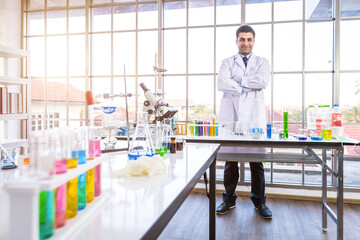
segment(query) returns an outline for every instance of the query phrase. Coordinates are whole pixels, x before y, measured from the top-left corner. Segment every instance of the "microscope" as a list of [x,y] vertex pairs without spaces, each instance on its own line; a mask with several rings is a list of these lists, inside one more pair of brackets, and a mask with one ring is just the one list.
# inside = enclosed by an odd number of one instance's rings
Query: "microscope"
[[153,118],[152,123],[160,122],[164,120],[164,119],[168,119],[175,115],[178,111],[179,110],[171,109],[169,108],[169,104],[162,99],[157,97],[146,87],[144,83],[141,83],[140,86],[143,90],[147,100],[144,101],[143,111],[148,113],[149,120],[151,116],[154,115],[154,120]]

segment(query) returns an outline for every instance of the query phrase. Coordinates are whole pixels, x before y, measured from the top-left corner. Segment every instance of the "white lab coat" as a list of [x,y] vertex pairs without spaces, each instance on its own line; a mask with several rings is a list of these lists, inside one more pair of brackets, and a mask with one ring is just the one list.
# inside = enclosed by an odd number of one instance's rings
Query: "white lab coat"
[[[265,89],[269,83],[270,77],[270,63],[265,59],[252,54],[248,61],[246,69],[242,57],[238,54],[237,54],[222,61],[217,80],[217,86],[218,90],[224,92],[221,101],[219,117],[219,122],[239,122],[242,124],[248,124],[250,127],[260,123],[260,127],[265,130],[266,120],[266,116],[264,96],[263,90],[257,91],[252,91],[248,89]],[[236,152],[265,152],[263,150],[251,148],[244,151],[238,148]],[[234,148],[232,152],[236,150]]]

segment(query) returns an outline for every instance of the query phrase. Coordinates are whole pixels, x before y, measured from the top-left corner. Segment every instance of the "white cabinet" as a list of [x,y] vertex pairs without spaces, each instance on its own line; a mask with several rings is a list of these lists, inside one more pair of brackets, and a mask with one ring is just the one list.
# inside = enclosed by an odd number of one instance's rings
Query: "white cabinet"
[[[0,94],[2,98],[0,100],[0,124],[2,124],[3,132],[0,136],[0,143],[6,148],[17,147],[22,146],[26,147],[28,142],[27,140],[30,132],[31,94],[30,61],[30,56],[29,52],[24,50],[0,45]],[[19,120],[18,124],[14,124],[20,129],[19,136],[15,138],[12,135],[9,140],[9,131],[13,131],[13,125],[9,122],[15,120]],[[19,65],[14,73],[13,67],[9,72],[9,65]],[[16,91],[9,93],[9,89],[16,89]],[[13,60],[18,61],[18,63],[13,64]]]

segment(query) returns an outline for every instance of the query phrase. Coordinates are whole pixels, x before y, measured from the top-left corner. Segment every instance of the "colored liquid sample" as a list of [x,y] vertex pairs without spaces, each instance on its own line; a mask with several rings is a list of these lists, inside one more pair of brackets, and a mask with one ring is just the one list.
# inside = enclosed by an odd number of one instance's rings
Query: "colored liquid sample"
[[99,196],[101,192],[101,164],[100,164],[95,167],[95,178],[94,182],[95,186],[95,194],[94,192],[95,197]]
[[300,135],[299,140],[305,141],[303,140],[307,140],[307,137],[301,136]]
[[66,223],[66,184],[64,184],[55,189],[55,228],[58,228],[64,226]]
[[216,124],[215,129],[215,136],[219,136],[218,135],[219,126],[218,125],[220,124],[216,123],[215,126]]
[[176,144],[176,150],[178,151],[182,151],[183,149],[183,145],[184,145],[183,141],[177,141]]
[[67,201],[66,214],[66,218],[69,219],[74,217],[77,215],[78,203],[78,179],[77,177],[67,182]]
[[128,154],[128,159],[131,160],[137,160],[139,157],[144,156],[152,157],[152,156],[156,154],[152,151],[142,150],[133,150],[135,151],[130,151]]
[[91,169],[87,171],[86,182],[86,199],[87,203],[89,203],[93,201],[94,197],[94,192],[95,188],[94,183],[94,179],[95,171],[93,167],[92,169]]
[[71,159],[67,159],[67,165],[68,169],[75,168],[77,167],[78,163],[78,162],[77,158],[69,158]]
[[287,139],[288,137],[288,112],[284,112],[283,118],[284,120],[284,138]]
[[40,239],[46,239],[52,236],[54,232],[54,228],[55,208],[55,204],[54,191],[43,191],[40,193],[39,200],[39,235]]
[[164,152],[166,154],[168,149],[167,146],[163,146]]
[[271,139],[271,125],[269,122],[267,125],[267,138],[270,139]]
[[312,139],[310,140],[319,141],[323,140],[323,137],[321,136],[311,136],[310,138]]
[[321,131],[321,135],[323,138],[323,140],[331,140],[332,136],[332,130],[330,129],[322,129]]
[[195,121],[195,136],[199,136],[199,126],[196,125],[198,125],[198,121],[196,119]]
[[90,140],[89,143],[89,157],[96,157],[101,156],[100,141],[101,140]]
[[63,159],[55,161],[55,173],[57,174],[66,173],[67,171],[67,159]]
[[78,164],[82,164],[86,163],[86,151],[84,150],[79,150],[77,153],[78,160]]
[[81,210],[85,208],[86,206],[86,177],[87,173],[86,172],[78,176],[78,210]]
[[155,152],[157,152],[155,153],[161,156],[163,156],[165,153],[164,149],[161,145],[161,147],[157,148]]
[[193,124],[195,123],[191,122],[190,123],[190,136],[194,136],[194,128]]

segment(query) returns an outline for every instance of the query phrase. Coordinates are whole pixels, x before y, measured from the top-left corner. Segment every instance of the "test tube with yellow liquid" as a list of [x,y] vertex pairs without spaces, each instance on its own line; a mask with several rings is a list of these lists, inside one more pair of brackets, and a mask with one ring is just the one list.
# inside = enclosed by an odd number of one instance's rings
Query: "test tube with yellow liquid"
[[74,217],[77,215],[78,203],[78,178],[76,177],[71,180],[67,182],[67,201],[66,214],[66,218],[69,219]]
[[95,182],[95,169],[93,168],[87,171],[86,182],[86,197],[87,203],[89,203],[93,201],[94,197],[95,185],[94,180]]

